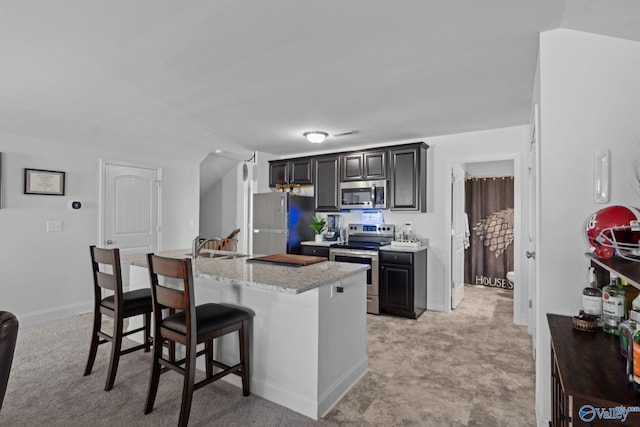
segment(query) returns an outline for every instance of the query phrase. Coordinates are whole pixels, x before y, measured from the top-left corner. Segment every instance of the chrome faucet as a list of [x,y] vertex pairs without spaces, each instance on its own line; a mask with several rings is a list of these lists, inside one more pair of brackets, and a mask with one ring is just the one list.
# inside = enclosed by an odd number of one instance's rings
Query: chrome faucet
[[205,245],[210,242],[214,241],[220,243],[221,239],[217,237],[213,238],[206,238],[201,241],[203,242],[199,242],[199,240],[203,235],[204,234],[200,234],[194,238],[192,245],[192,255],[193,259],[198,258],[200,252]]
[[199,243],[199,239],[204,236],[202,235],[204,234],[199,234],[193,239],[192,244],[192,256],[193,258],[197,258],[200,251],[204,242],[203,243]]

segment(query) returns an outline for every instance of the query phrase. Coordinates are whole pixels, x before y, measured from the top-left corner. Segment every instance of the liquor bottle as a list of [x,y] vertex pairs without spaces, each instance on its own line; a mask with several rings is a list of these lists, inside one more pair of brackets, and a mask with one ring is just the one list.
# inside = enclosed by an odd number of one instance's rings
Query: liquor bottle
[[640,396],[640,330],[637,330],[633,337],[633,387],[635,394]]
[[595,276],[595,267],[589,267],[588,274],[588,281],[589,285],[583,289],[582,296],[583,311],[588,315],[597,317],[598,326],[602,326],[603,295],[602,290],[597,287]]
[[619,331],[618,327],[620,322],[625,320],[626,315],[625,311],[626,303],[626,290],[620,283],[619,278],[614,273],[610,273],[610,283],[603,288],[603,331],[610,334],[619,335]]
[[626,306],[625,313],[629,313],[632,309],[633,302],[640,294],[640,289],[637,288],[629,284],[626,280],[622,279],[620,281],[622,286],[624,286],[626,291]]
[[639,295],[634,299],[633,300],[631,305],[631,309],[629,312],[629,318],[640,324],[640,295]]
[[619,325],[620,347],[621,354],[626,360],[626,373],[630,383],[634,383],[633,374],[633,350],[634,336],[638,326],[634,320],[628,319],[623,321]]

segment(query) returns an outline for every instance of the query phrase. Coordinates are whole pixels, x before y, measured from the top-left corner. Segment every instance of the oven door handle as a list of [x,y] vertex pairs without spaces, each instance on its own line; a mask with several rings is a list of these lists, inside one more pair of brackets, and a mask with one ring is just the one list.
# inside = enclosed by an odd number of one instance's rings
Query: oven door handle
[[348,250],[336,249],[330,249],[330,254],[341,256],[355,257],[359,258],[376,259],[378,258],[378,252],[367,251]]

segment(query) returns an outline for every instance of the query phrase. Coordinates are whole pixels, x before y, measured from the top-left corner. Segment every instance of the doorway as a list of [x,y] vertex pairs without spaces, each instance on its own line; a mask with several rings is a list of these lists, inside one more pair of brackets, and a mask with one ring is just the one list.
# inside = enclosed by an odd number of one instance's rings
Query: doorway
[[[466,176],[495,176],[512,175],[514,182],[514,192],[513,213],[514,231],[513,248],[514,252],[513,261],[515,276],[519,277],[521,259],[520,255],[521,249],[521,217],[522,213],[521,204],[521,169],[519,153],[510,153],[489,158],[479,158],[459,159],[449,164],[449,173],[453,174],[454,169],[459,166],[465,171]],[[528,289],[526,280],[522,281],[516,281],[513,292],[514,308],[514,324],[527,324],[528,314]],[[449,245],[449,272],[450,276],[449,299],[453,302],[455,282],[454,277],[464,274],[464,266],[457,263],[453,260],[453,238]],[[453,200],[449,200],[450,209],[454,210]],[[455,218],[454,212],[452,210],[450,218]],[[452,235],[456,232],[452,226]],[[459,204],[464,210],[464,203]]]
[[468,220],[468,226],[467,242],[465,254],[465,284],[513,290],[515,281],[514,274],[514,181],[512,171],[506,170],[502,173],[491,173],[487,176],[479,177],[475,174],[469,173],[465,181],[465,210]]
[[199,234],[209,238],[227,236],[232,230],[240,229],[237,239],[237,251],[246,253],[251,244],[249,240],[251,233],[249,227],[251,193],[253,192],[254,169],[255,155],[251,152],[236,153],[224,152],[216,152],[208,155],[200,164],[200,211]]

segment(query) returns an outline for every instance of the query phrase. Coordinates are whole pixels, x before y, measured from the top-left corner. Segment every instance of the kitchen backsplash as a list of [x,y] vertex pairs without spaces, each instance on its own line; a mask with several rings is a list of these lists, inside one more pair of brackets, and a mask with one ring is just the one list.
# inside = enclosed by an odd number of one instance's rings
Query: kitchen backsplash
[[[403,224],[410,223],[417,238],[421,240],[428,239],[429,235],[426,235],[428,214],[420,213],[402,213],[385,210],[380,210],[384,219],[384,223],[395,225],[398,230]],[[361,223],[362,221],[361,210],[354,210],[346,212],[340,212],[343,227],[345,227],[351,223]],[[320,213],[320,212],[315,215],[326,218],[327,213]]]

